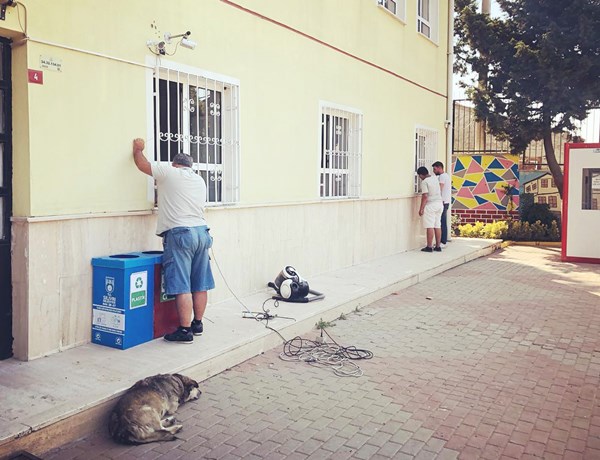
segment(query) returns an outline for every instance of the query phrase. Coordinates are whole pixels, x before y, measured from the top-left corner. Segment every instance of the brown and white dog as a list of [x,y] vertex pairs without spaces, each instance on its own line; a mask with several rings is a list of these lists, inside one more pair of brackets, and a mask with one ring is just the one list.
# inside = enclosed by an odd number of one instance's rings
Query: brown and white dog
[[175,434],[184,426],[174,420],[173,415],[180,405],[188,401],[198,399],[201,393],[198,383],[194,380],[179,374],[161,374],[145,378],[135,383],[120,399],[110,415],[109,424],[109,434],[115,441],[126,444],[138,444],[159,441],[176,440]]

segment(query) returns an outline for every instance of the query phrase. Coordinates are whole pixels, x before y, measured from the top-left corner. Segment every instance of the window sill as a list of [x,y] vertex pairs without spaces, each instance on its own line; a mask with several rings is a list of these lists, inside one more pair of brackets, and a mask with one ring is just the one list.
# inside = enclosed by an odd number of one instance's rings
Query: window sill
[[429,42],[437,47],[439,47],[439,42],[434,40],[421,32],[417,32],[418,35]]
[[401,24],[406,25],[406,20],[403,18],[392,12],[383,6],[384,5],[377,4],[378,8],[382,10],[386,13],[394,18],[401,23]]

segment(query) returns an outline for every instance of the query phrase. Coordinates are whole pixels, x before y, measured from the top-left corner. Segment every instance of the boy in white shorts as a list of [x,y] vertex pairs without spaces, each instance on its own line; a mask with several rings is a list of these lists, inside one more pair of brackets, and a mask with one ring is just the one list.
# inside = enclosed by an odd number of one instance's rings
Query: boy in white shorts
[[[426,230],[427,246],[421,249],[424,252],[441,252],[441,217],[443,210],[443,204],[439,182],[436,177],[431,176],[427,168],[423,166],[417,169],[417,173],[421,181],[422,195],[419,215],[423,217],[423,225]],[[432,246],[434,235],[436,244],[434,248]]]

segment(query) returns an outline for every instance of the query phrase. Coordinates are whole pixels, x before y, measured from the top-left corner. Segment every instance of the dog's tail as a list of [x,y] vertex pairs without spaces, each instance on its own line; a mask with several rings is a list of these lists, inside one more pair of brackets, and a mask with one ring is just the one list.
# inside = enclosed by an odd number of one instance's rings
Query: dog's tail
[[108,430],[111,437],[117,442],[124,444],[138,444],[138,442],[135,442],[132,435],[129,430],[124,424],[120,423],[120,417],[114,412],[112,412],[109,419]]

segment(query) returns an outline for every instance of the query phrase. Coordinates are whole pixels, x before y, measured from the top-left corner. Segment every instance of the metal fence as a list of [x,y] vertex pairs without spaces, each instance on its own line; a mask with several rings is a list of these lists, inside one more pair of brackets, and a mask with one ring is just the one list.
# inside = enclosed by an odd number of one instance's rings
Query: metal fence
[[[455,100],[453,107],[453,155],[459,155],[494,154],[498,155],[510,153],[510,143],[497,138],[487,131],[485,122],[476,120],[474,108],[469,100]],[[577,123],[576,128],[572,133],[553,133],[553,143],[559,164],[563,165],[564,147],[567,142],[600,142],[600,107],[590,111],[586,120]],[[546,160],[543,141],[532,141],[520,158],[520,169],[525,170],[540,170],[548,168]]]

